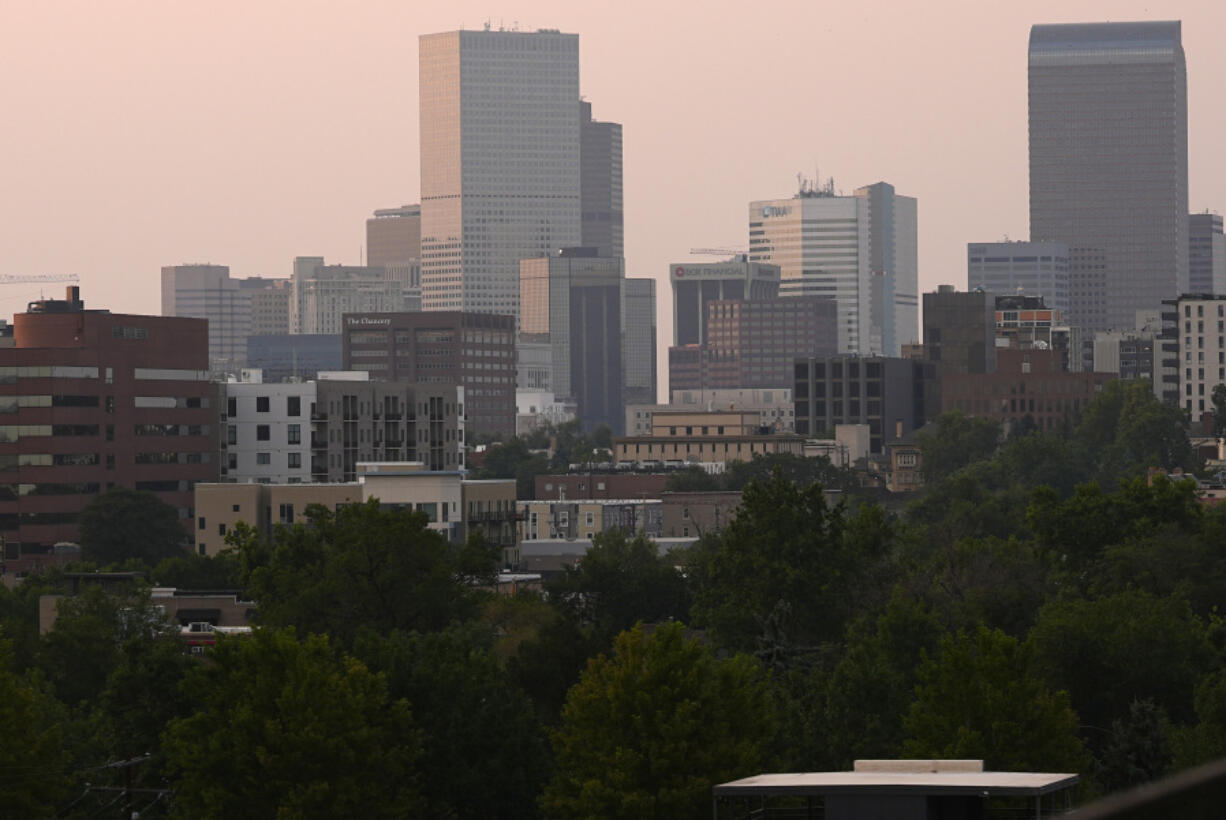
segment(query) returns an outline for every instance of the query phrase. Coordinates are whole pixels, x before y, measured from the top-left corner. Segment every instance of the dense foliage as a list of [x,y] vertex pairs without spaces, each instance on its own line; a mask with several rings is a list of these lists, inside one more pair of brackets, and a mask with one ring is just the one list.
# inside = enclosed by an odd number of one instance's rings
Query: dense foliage
[[[100,817],[123,806],[149,817],[437,816],[442,817],[706,817],[712,783],[765,771],[846,768],[858,757],[971,757],[997,768],[1080,772],[1088,794],[1124,788],[1226,754],[1226,635],[1218,608],[1226,596],[1226,507],[1203,506],[1193,482],[1146,476],[1147,468],[1196,468],[1185,420],[1138,385],[1114,384],[1062,430],[1000,426],[955,414],[939,418],[918,436],[928,485],[912,499],[879,504],[848,471],[823,459],[771,458],[734,466],[722,478],[684,470],[671,481],[675,489],[744,489],[734,520],[684,552],[662,555],[651,542],[616,532],[600,535],[579,564],[547,581],[541,594],[497,595],[490,584],[498,553],[479,540],[450,544],[418,514],[369,505],[311,510],[296,524],[265,535],[240,526],[221,556],[192,556],[129,534],[146,519],[156,533],[165,512],[110,494],[96,502],[102,524],[89,536],[88,567],[144,569],[148,583],[71,591],[63,573],[50,570],[0,594],[0,804],[16,816]],[[204,659],[184,654],[180,636],[165,629],[148,593],[153,584],[238,589],[258,604],[255,635],[223,639]],[[599,439],[570,426],[491,447],[483,469],[529,482],[538,470],[599,456]],[[53,629],[39,631],[40,605],[59,614]]]

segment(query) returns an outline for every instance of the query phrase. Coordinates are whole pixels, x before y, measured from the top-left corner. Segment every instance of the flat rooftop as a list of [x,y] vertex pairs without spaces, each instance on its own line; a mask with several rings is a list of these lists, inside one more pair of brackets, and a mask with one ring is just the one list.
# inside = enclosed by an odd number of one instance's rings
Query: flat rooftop
[[1078,774],[975,771],[904,772],[892,771],[841,771],[834,772],[762,774],[716,785],[713,794],[718,797],[731,797],[752,795],[805,796],[853,794],[995,795],[1038,796],[1076,786]]

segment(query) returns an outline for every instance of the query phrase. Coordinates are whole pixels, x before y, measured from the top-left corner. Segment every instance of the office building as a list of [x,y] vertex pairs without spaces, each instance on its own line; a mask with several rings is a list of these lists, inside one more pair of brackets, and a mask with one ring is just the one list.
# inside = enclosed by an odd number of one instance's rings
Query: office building
[[1046,305],[1063,313],[1069,310],[1069,252],[1067,244],[1056,242],[1016,242],[1005,241],[992,243],[969,243],[967,247],[968,290],[980,289],[999,296],[1021,295],[1042,297]]
[[835,430],[837,425],[868,424],[871,454],[884,454],[886,445],[921,427],[936,416],[937,384],[935,365],[927,362],[900,358],[836,356],[798,360],[794,367],[795,432],[802,436],[822,437]]
[[366,265],[382,268],[387,278],[401,283],[406,292],[418,291],[420,286],[421,228],[421,209],[419,205],[406,205],[398,208],[378,209],[366,222]]
[[520,260],[547,255],[560,247],[581,246],[581,133],[578,35],[545,30],[534,32],[487,30],[427,34],[419,38],[422,296],[423,309],[518,315]]
[[794,432],[794,405],[792,399],[792,386],[787,387],[692,390],[671,391],[671,404],[628,404],[626,408],[626,435],[651,435],[653,413],[677,410],[704,411],[756,411],[759,415],[759,426],[783,433]]
[[13,346],[0,348],[0,408],[6,415],[0,434],[0,467],[7,478],[0,486],[0,525],[6,570],[19,572],[50,559],[55,544],[78,541],[78,514],[97,494],[113,486],[150,491],[177,510],[188,537],[193,514],[192,490],[196,482],[217,480],[216,395],[209,377],[207,321],[201,319],[117,314],[85,308],[77,287],[70,287],[65,300],[41,300],[13,319]]
[[1158,372],[1157,335],[1153,330],[1137,330],[1125,331],[1100,331],[1093,336],[1093,368],[1095,372],[1114,374],[1118,378],[1129,380],[1140,379],[1156,385],[1155,376]]
[[251,329],[251,299],[240,287],[240,280],[231,278],[228,266],[208,264],[188,264],[163,267],[161,271],[162,316],[208,319],[209,367],[220,372],[232,372],[245,365],[246,341]]
[[958,293],[951,285],[941,285],[936,292],[923,294],[923,343],[924,357],[935,364],[941,372],[976,373],[991,372],[995,367],[996,327],[994,316],[994,300],[991,294],[982,290]]
[[516,368],[515,323],[514,317],[480,313],[437,311],[345,315],[342,362],[346,371],[367,371],[374,380],[411,382],[426,385],[458,385],[464,389],[465,418],[469,436],[514,436],[516,409]]
[[998,350],[996,372],[988,374],[946,374],[941,378],[941,412],[958,411],[967,416],[984,417],[1009,425],[1030,421],[1042,430],[1067,430],[1075,426],[1084,408],[1096,398],[1106,383],[1117,377],[1112,373],[1066,372],[1058,350]]
[[656,399],[657,377],[656,281],[650,278],[625,278],[622,283],[622,355],[623,375],[622,398],[625,403],[654,403]]
[[613,450],[615,463],[662,463],[677,466],[684,464],[724,464],[735,461],[751,461],[755,455],[786,453],[803,455],[803,439],[793,434],[778,433],[761,426],[757,411],[653,411],[651,434],[615,438]]
[[388,312],[403,311],[405,307],[404,289],[400,282],[387,279],[382,268],[361,266],[325,265],[322,257],[296,257],[294,263],[290,304],[290,332],[297,334],[340,334],[343,316],[347,313]]
[[686,390],[768,388],[789,383],[793,363],[797,358],[830,356],[837,352],[837,303],[831,298],[798,296],[758,300],[720,300],[708,302],[707,341],[703,344],[671,347],[669,351],[669,391]]
[[290,299],[292,292],[292,282],[288,279],[258,279],[251,277],[245,280],[239,280],[240,286],[247,294],[251,304],[250,311],[251,319],[249,336],[289,334]]
[[716,300],[757,300],[774,298],[779,295],[780,279],[780,266],[748,261],[747,256],[741,255],[723,262],[671,264],[669,276],[673,299],[673,346],[702,345],[707,341],[706,331],[707,303]]
[[1033,26],[1029,44],[1030,239],[1066,243],[1069,247],[1069,323],[1091,331],[1132,328],[1136,311],[1147,310],[1188,291],[1188,198],[1186,69],[1179,22],[1138,22]]
[[853,354],[898,356],[902,345],[918,340],[917,200],[896,194],[892,185],[883,182],[857,189],[852,196],[836,196],[832,184],[818,188],[806,186],[792,199],[756,201],[749,205],[749,260],[777,265],[781,271],[780,294],[833,297],[838,303],[838,351]]
[[581,211],[581,246],[595,248],[600,257],[624,258],[623,180],[622,171],[622,127],[619,123],[593,121],[590,102],[580,101]]
[[247,338],[247,368],[261,370],[264,383],[311,379],[315,378],[319,372],[343,370],[341,334],[281,334],[277,335],[253,335]]
[[602,423],[620,434],[623,420],[622,304],[623,262],[621,258],[602,258],[595,255],[595,248],[566,248],[546,257],[522,260],[520,264],[520,333],[525,342],[549,342],[551,367],[550,388],[555,396],[574,399],[580,420],[587,431]]
[[1226,294],[1226,237],[1223,233],[1223,219],[1221,215],[1207,212],[1188,216],[1189,257],[1189,282],[1187,292],[1194,294]]

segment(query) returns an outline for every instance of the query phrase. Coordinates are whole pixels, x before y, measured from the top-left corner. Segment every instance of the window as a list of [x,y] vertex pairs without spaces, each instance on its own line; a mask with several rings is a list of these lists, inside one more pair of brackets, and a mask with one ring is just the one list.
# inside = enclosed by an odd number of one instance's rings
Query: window
[[289,396],[287,399],[287,415],[291,417],[297,417],[301,415],[301,398],[298,396]]
[[229,397],[227,403],[227,410],[229,418],[237,415],[237,397]]
[[226,524],[221,522],[218,526],[218,533],[221,537],[226,535]]
[[585,522],[586,526],[590,528],[594,526],[594,514],[591,512],[587,512],[586,515]]
[[256,425],[256,437],[257,441],[266,441],[270,440],[270,425]]
[[232,470],[237,469],[237,453],[228,453],[228,469]]
[[301,453],[296,452],[288,453],[288,468],[293,469],[301,469]]
[[270,399],[266,396],[256,397],[256,408],[257,412],[266,413],[270,411]]
[[240,511],[240,506],[239,504],[235,504],[233,505],[232,506],[232,511],[236,513]]
[[288,524],[292,524],[294,520],[294,508],[292,504],[283,504],[285,503],[279,505],[279,519],[281,523]]
[[198,530],[206,530],[206,521],[205,517],[198,517]]
[[293,445],[301,443],[301,424],[289,424],[287,427],[287,443]]
[[257,452],[256,457],[256,461],[257,465],[270,465],[271,461],[271,454],[268,452]]
[[227,436],[227,443],[230,445],[237,445],[237,429],[236,425],[228,425]]

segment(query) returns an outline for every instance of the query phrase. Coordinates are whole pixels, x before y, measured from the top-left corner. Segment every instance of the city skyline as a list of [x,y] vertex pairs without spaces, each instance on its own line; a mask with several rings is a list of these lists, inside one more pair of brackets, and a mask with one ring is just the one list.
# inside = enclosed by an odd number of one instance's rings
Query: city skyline
[[[114,310],[156,312],[158,271],[165,265],[207,261],[228,265],[236,276],[289,276],[294,256],[317,255],[348,264],[358,264],[365,220],[373,210],[419,201],[417,36],[482,25],[493,10],[475,5],[417,10],[378,2],[347,10],[302,9],[288,28],[274,5],[200,11],[137,3],[118,3],[65,15],[34,4],[0,11],[7,71],[0,87],[18,117],[0,140],[8,157],[0,251],[10,273],[79,273],[83,284]],[[619,13],[532,2],[515,10],[520,29],[555,28],[580,35],[581,94],[594,104],[598,118],[624,125],[627,276],[650,276],[663,286],[670,262],[684,261],[691,247],[744,245],[744,207],[751,200],[791,196],[797,175],[832,177],[844,193],[883,179],[920,201],[919,291],[944,283],[965,284],[965,243],[1027,236],[1026,46],[1033,24],[1111,20],[1183,20],[1189,91],[1189,211],[1226,210],[1226,172],[1213,150],[1226,136],[1226,114],[1212,101],[1216,78],[1226,75],[1226,57],[1211,42],[1226,13],[1193,2],[1152,9],[1143,3],[1041,3],[994,10],[950,2],[913,13],[882,2],[843,12],[787,4],[725,19],[709,7],[631,7]],[[0,313],[13,313],[38,294],[36,285],[0,294]],[[660,338],[671,339],[671,309],[665,297],[659,306]],[[866,42],[892,58],[877,64],[863,60]],[[651,8],[650,24],[634,12]]]

